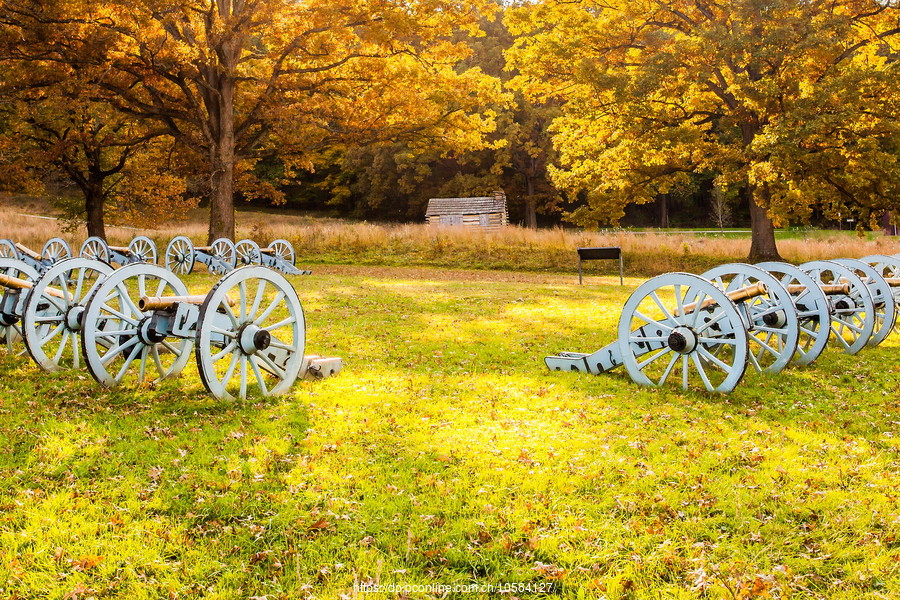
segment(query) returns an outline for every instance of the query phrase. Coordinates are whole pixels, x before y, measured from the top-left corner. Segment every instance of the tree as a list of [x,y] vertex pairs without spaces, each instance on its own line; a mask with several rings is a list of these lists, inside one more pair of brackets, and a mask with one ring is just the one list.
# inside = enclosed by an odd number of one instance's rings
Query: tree
[[119,216],[129,215],[131,222],[148,222],[161,215],[176,216],[195,202],[184,197],[184,181],[172,172],[170,159],[155,169],[148,157],[166,153],[168,145],[157,140],[163,131],[149,129],[93,98],[91,78],[82,72],[55,61],[43,61],[13,40],[0,37],[0,67],[4,76],[0,80],[0,108],[6,124],[0,136],[8,150],[0,159],[4,172],[16,174],[15,187],[39,190],[47,169],[55,169],[71,181],[81,192],[83,201],[67,205],[66,218],[86,220],[88,235],[105,238],[106,215],[111,206]]
[[750,258],[777,258],[773,221],[808,217],[813,207],[857,212],[868,217],[896,203],[900,173],[896,151],[898,129],[896,39],[900,30],[900,11],[893,4],[871,0],[729,0],[717,3],[700,0],[571,1],[545,0],[510,11],[508,24],[519,37],[508,58],[522,73],[515,83],[532,98],[557,98],[564,102],[564,114],[553,124],[561,157],[553,179],[568,190],[585,192],[589,202],[570,216],[583,225],[618,221],[626,204],[649,202],[692,174],[712,174],[719,188],[738,192],[750,206],[752,236]]
[[[490,142],[485,148],[461,152],[439,139],[430,140],[425,152],[411,152],[406,144],[399,144],[351,148],[334,158],[334,153],[324,162],[337,165],[320,184],[329,190],[334,204],[348,207],[356,216],[402,219],[422,219],[428,197],[485,195],[494,190],[505,190],[512,218],[521,218],[527,227],[537,227],[537,213],[548,214],[557,213],[561,195],[549,180],[547,168],[555,153],[548,127],[558,113],[555,103],[544,105],[531,102],[517,93],[503,95],[491,108],[496,114],[496,130],[487,137]],[[501,20],[481,19],[482,35],[457,34],[457,38],[472,48],[472,53],[459,68],[475,68],[502,81],[508,81],[512,74],[506,70],[504,52],[514,40]]]
[[159,124],[181,145],[198,153],[207,165],[210,203],[209,238],[234,236],[233,200],[236,183],[253,194],[268,193],[278,200],[275,186],[262,186],[253,178],[253,165],[263,157],[279,156],[288,179],[297,168],[311,167],[313,153],[330,145],[441,135],[448,143],[464,147],[477,146],[492,127],[492,115],[476,110],[488,99],[499,95],[495,81],[474,68],[460,73],[453,68],[469,51],[449,38],[456,29],[476,30],[481,11],[492,9],[489,1],[417,0],[401,3],[361,0],[118,0],[77,3],[4,0],[2,16],[24,39],[33,39],[32,31],[46,21],[79,34],[78,44],[46,46],[53,59],[72,64],[89,64],[106,69],[96,83],[105,91],[104,99],[122,113]]

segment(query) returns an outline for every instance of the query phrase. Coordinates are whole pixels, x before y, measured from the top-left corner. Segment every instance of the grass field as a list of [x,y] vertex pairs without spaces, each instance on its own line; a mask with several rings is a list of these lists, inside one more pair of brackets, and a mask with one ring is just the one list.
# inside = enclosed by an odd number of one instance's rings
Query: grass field
[[[208,398],[192,365],[178,378],[151,388],[106,391],[86,373],[42,374],[26,357],[0,356],[0,599],[172,598],[532,598],[542,586],[561,598],[655,599],[670,598],[900,598],[900,396],[899,335],[854,357],[829,349],[815,364],[770,377],[749,373],[732,395],[637,388],[624,373],[597,376],[547,372],[541,358],[561,350],[592,351],[612,341],[620,307],[639,279],[620,287],[598,277],[579,288],[570,276],[429,269],[320,266],[312,276],[292,278],[306,309],[309,351],[345,357],[345,371],[323,382],[299,382],[288,396],[251,404],[228,404]],[[456,593],[358,591],[375,584],[486,586]],[[533,590],[494,594],[487,585],[526,584]],[[188,281],[194,290],[207,289],[214,279],[194,274]]]

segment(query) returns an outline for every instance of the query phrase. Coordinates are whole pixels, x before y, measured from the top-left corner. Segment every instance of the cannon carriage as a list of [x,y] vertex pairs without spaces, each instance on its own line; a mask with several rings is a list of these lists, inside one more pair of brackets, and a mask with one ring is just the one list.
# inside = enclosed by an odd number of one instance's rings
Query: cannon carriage
[[617,327],[618,339],[593,353],[565,352],[544,358],[549,370],[576,371],[601,374],[623,366],[636,384],[658,387],[673,379],[685,389],[698,388],[716,392],[731,392],[743,378],[749,364],[757,372],[778,373],[790,364],[807,365],[819,357],[830,341],[850,355],[883,342],[896,325],[900,284],[900,264],[892,257],[877,256],[859,260],[814,261],[798,266],[774,262],[756,265],[726,264],[698,276],[685,273],[668,273],[650,279],[635,290],[624,305]]
[[301,270],[296,267],[296,256],[293,247],[289,241],[281,239],[275,240],[265,247],[260,247],[254,240],[244,239],[235,244],[238,257],[238,263],[242,265],[263,265],[289,275],[306,275],[311,274],[310,270]]
[[283,275],[269,268],[254,265],[233,270],[220,279],[206,295],[192,295],[174,272],[153,264],[135,261],[116,270],[106,261],[80,257],[59,261],[41,271],[22,259],[0,257],[0,342],[12,355],[28,353],[43,370],[54,371],[85,367],[103,386],[142,385],[178,375],[193,357],[206,390],[218,399],[228,399],[285,394],[298,378],[322,378],[341,371],[342,359],[305,355],[306,322],[297,292]]
[[46,242],[39,253],[20,243],[5,239],[0,240],[0,258],[7,258],[21,260],[40,273],[61,260],[72,257],[72,250],[68,243],[61,238],[55,237]]
[[101,238],[93,236],[84,241],[80,249],[80,256],[122,266],[135,263],[145,263],[156,264],[158,257],[156,243],[146,236],[137,236],[126,246],[111,246]]

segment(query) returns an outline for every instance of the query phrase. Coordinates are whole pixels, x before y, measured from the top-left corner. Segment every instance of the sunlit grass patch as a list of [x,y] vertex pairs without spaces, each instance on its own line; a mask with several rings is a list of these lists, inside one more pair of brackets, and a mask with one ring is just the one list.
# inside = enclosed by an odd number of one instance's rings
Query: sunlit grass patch
[[[593,351],[613,341],[620,308],[634,285],[564,285],[546,282],[450,280],[422,271],[419,276],[317,275],[292,278],[307,312],[308,351],[345,357],[345,371],[322,382],[300,381],[287,396],[251,403],[219,402],[207,396],[192,363],[179,378],[139,388],[104,390],[85,373],[46,375],[23,357],[0,356],[0,597],[353,598],[354,582],[480,584],[527,581],[552,583],[561,598],[892,598],[900,581],[900,531],[897,492],[900,369],[895,360],[900,337],[851,357],[830,348],[812,365],[769,376],[748,373],[732,395],[637,388],[623,371],[596,376],[546,371],[542,357],[562,350]],[[215,278],[199,273],[186,279],[192,293],[208,290]]]

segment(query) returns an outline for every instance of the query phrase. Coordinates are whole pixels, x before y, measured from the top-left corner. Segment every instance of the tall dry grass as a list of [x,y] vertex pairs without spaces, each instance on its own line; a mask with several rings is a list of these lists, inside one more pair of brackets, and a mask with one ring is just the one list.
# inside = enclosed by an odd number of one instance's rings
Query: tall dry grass
[[[577,262],[574,248],[589,246],[620,246],[623,250],[626,272],[632,275],[647,276],[670,271],[702,272],[714,265],[745,260],[749,249],[749,238],[708,237],[689,234],[611,232],[587,232],[558,228],[536,230],[508,227],[496,234],[455,228],[436,228],[421,224],[388,224],[354,223],[287,214],[274,209],[270,212],[242,211],[237,212],[237,239],[250,238],[263,245],[277,238],[287,239],[294,245],[299,263],[419,266],[559,272],[571,272]],[[0,237],[20,242],[38,251],[50,237],[58,236],[67,240],[76,252],[87,235],[82,225],[74,232],[64,231],[60,221],[25,215],[50,216],[52,212],[47,204],[36,198],[0,199]],[[900,252],[900,241],[881,236],[863,240],[847,232],[817,232],[804,239],[783,239],[778,244],[783,258],[794,263],[840,257],[859,257],[871,254],[894,254]],[[162,223],[153,230],[108,226],[107,239],[112,245],[126,245],[135,235],[145,235],[156,241],[162,255],[169,240],[177,235],[186,235],[199,245],[206,242],[206,213],[198,209],[185,222]],[[614,273],[618,267],[611,261],[598,261],[587,266],[591,273]]]

